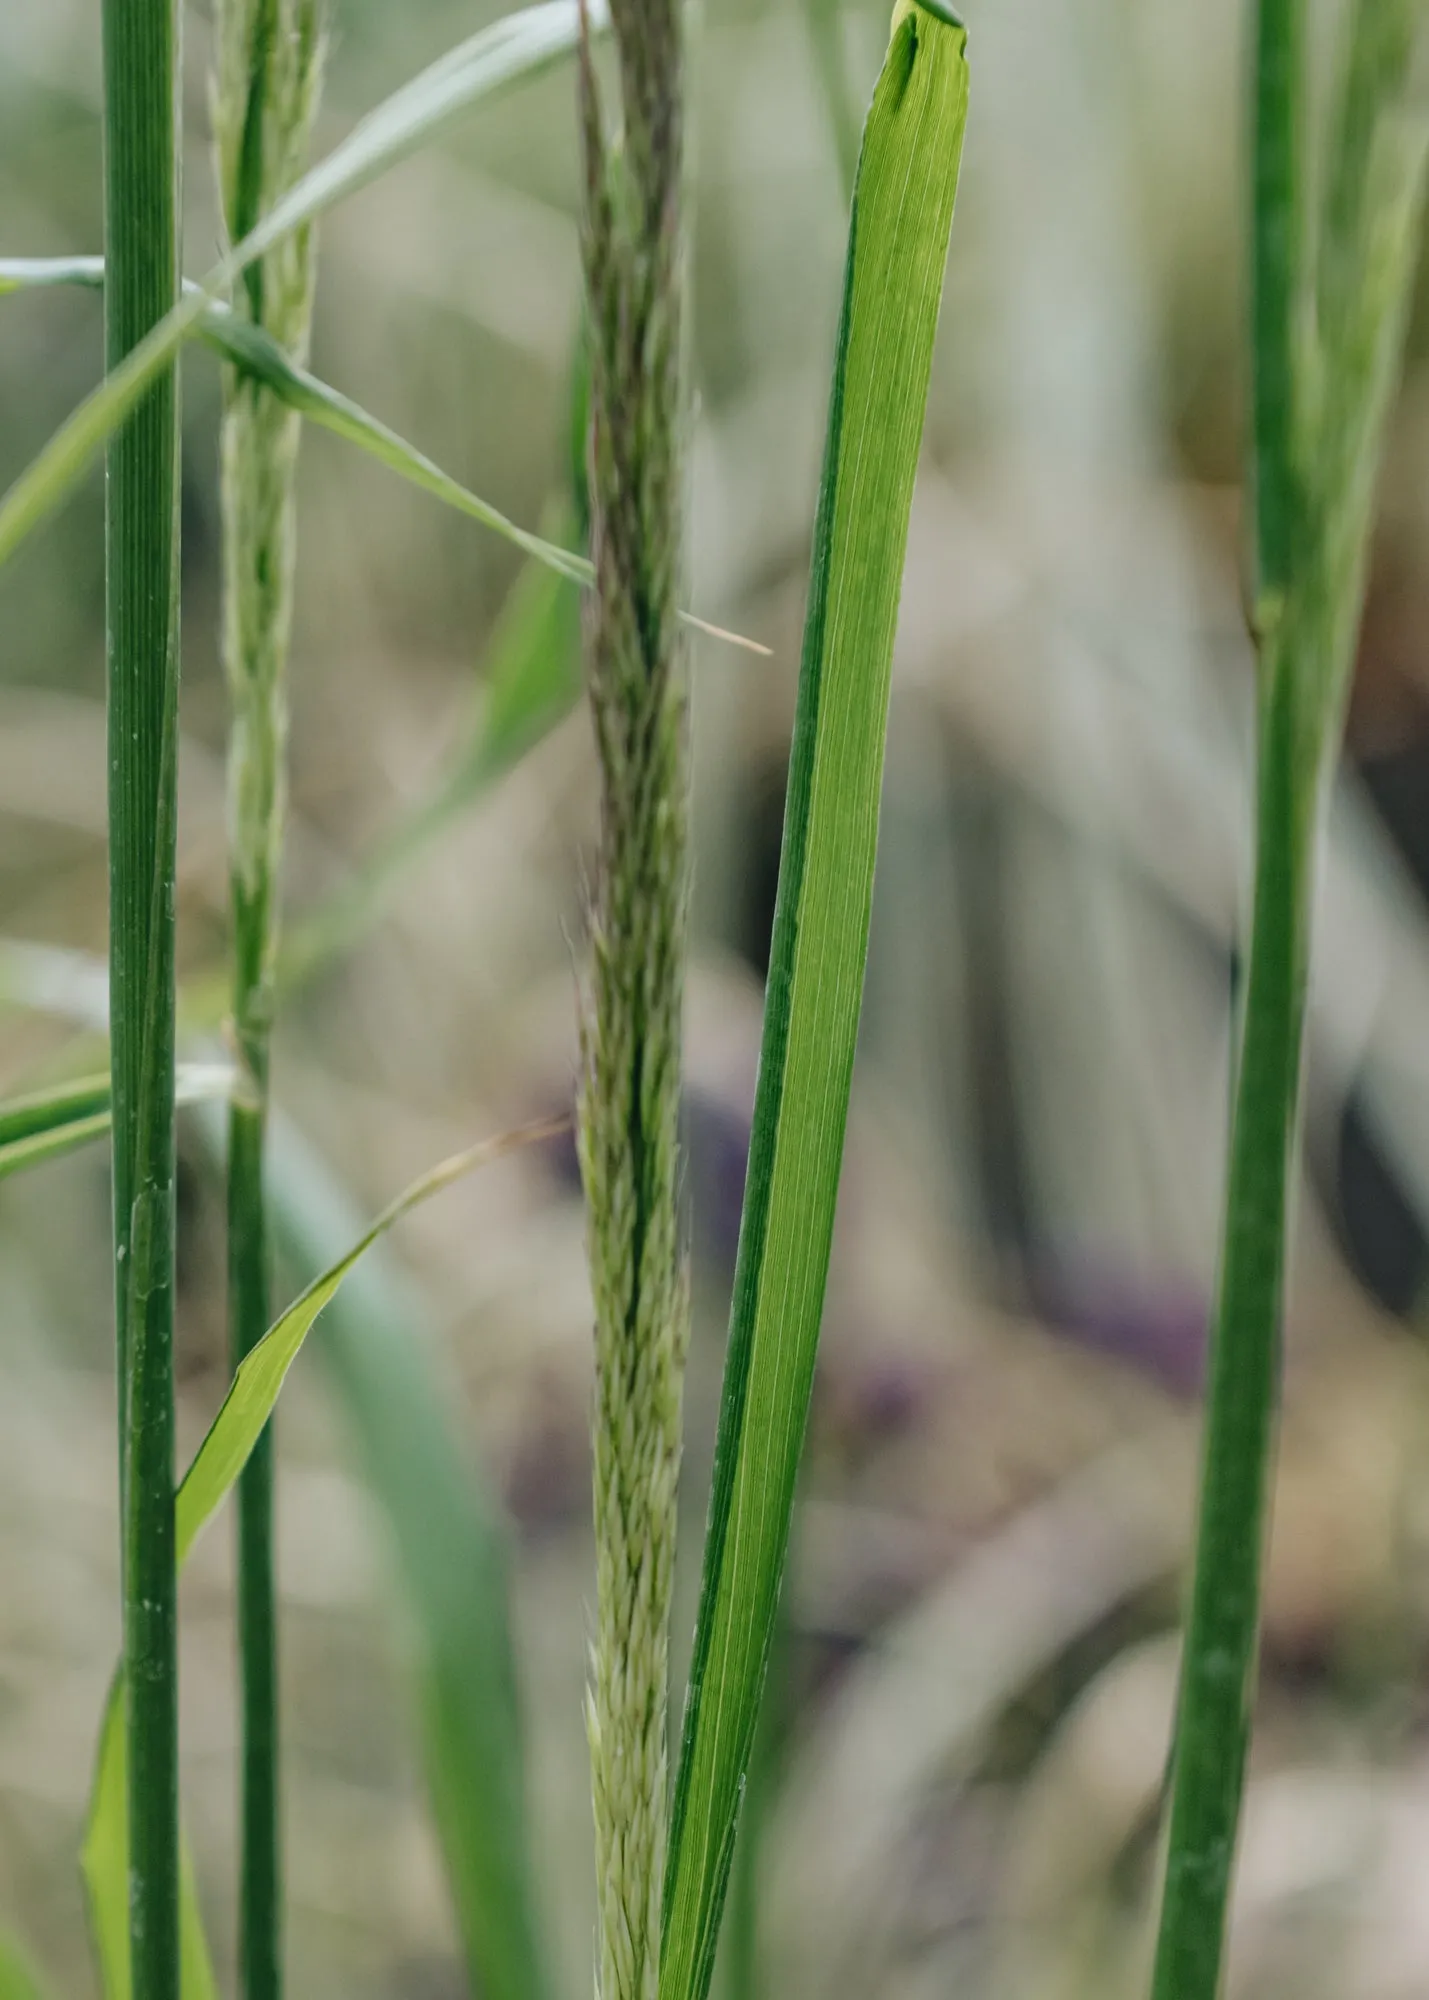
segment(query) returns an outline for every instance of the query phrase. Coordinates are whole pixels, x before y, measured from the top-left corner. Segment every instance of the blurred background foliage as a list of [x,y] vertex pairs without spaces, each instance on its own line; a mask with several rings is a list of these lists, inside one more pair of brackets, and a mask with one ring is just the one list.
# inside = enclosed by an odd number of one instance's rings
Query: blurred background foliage
[[[1238,430],[1241,404],[1241,7],[1225,0],[969,0],[974,101],[900,626],[870,993],[786,1628],[724,1971],[731,2000],[761,1992],[918,1997],[1134,1993],[1143,1979],[1201,1348],[1215,1245],[1250,769],[1251,655],[1243,632]],[[1287,1328],[1284,1446],[1231,1989],[1392,2000],[1429,1991],[1429,283],[1423,283],[1388,469],[1318,938],[1303,1194]],[[696,960],[689,1009],[689,1148],[698,1306],[686,1480],[689,1572],[676,1648],[687,1645],[757,1047],[804,579],[845,227],[834,71],[859,115],[887,32],[883,8],[837,0],[746,0],[704,10],[697,64],[696,380],[692,604],[762,640],[767,660],[700,639],[695,648]],[[389,883],[385,907],[293,994],[275,1056],[277,1101],[361,1214],[444,1152],[568,1101],[574,1072],[573,941],[594,804],[585,717],[575,714]],[[60,1990],[93,1990],[74,1865],[96,1719],[117,1637],[106,1172],[84,1153],[0,1188],[0,1901]],[[572,77],[554,73],[475,118],[323,223],[314,366],[478,492],[534,526],[568,486],[568,382],[577,308]],[[535,1830],[560,1992],[588,1980],[590,1852],[580,1697],[591,1577],[586,1443],[589,1331],[574,1164],[561,1149],[492,1169],[403,1226],[399,1259],[422,1363],[449,1371],[448,1407],[510,1522]],[[309,2000],[464,1990],[435,1840],[418,1776],[404,1632],[381,1518],[316,1352],[296,1372],[281,1413],[281,1587],[285,1606],[292,1988]],[[420,809],[461,740],[518,570],[512,549],[312,432],[303,446],[299,620],[293,669],[293,918],[322,907]],[[79,1059],[82,1035],[37,1004],[105,946],[100,480],[0,576],[0,1087],[12,1091]],[[0,9],[0,249],[10,256],[99,246],[99,10],[84,0]],[[216,661],[215,370],[196,350],[186,361],[180,961],[194,993],[222,960],[224,695]],[[185,1795],[218,1948],[231,1950],[233,1646],[227,1536],[201,1547],[184,1586]],[[100,366],[95,299],[49,291],[0,313],[0,479],[9,480],[92,383]],[[360,111],[486,17],[449,0],[337,0],[324,150]],[[182,1429],[191,1446],[223,1392],[222,1203],[196,1136],[180,1183]],[[205,81],[208,22],[186,18],[188,268],[206,270],[217,247]]]

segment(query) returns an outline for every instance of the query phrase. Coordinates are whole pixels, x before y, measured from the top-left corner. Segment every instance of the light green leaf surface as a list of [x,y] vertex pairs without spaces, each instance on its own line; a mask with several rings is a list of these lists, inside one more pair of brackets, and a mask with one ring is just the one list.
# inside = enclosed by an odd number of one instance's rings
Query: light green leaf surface
[[[219,302],[242,271],[293,232],[421,148],[475,104],[547,68],[570,53],[579,39],[581,10],[577,0],[542,0],[483,29],[433,64],[367,116],[324,160],[311,170],[215,268],[202,285],[192,289],[71,416],[0,502],[0,564],[65,499],[98,451],[201,322],[208,307]],[[609,22],[604,0],[590,0],[588,15],[591,32],[602,32]]]
[[[505,1134],[453,1156],[413,1183],[386,1208],[356,1242],[305,1289],[240,1365],[228,1394],[176,1496],[176,1560],[180,1566],[238,1478],[275,1405],[285,1377],[313,1323],[366,1252],[401,1217],[466,1174],[516,1148],[555,1135],[566,1121],[555,1121]],[[128,1810],[122,1675],[116,1675],[105,1710],[83,1852],[83,1866],[95,1939],[104,1976],[107,2000],[128,2000]],[[218,2000],[186,1859],[181,1922],[184,2000]],[[500,2000],[534,2000],[534,1988],[511,1984]]]
[[702,2000],[707,1989],[777,1604],[815,1362],[863,987],[897,605],[967,107],[966,34],[956,23],[902,0],[864,134],[854,198],[807,613],[763,1039],[699,1612],[672,1821],[666,1885],[660,2000]]

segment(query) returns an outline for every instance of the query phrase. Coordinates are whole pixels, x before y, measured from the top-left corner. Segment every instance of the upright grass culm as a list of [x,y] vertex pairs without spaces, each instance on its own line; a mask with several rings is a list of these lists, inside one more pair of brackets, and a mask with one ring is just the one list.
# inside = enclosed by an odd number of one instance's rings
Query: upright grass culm
[[1256,14],[1251,239],[1251,454],[1258,696],[1254,901],[1231,1134],[1221,1269],[1210,1351],[1202,1483],[1176,1736],[1165,1886],[1153,1979],[1154,2000],[1213,2000],[1218,1989],[1251,1716],[1297,1122],[1317,840],[1339,736],[1362,601],[1366,554],[1385,419],[1398,369],[1424,189],[1426,133],[1410,102],[1408,81],[1421,10],[1417,0],[1351,0],[1324,151],[1323,196],[1313,203],[1307,165],[1310,86],[1304,0],[1261,0]]
[[[222,654],[230,701],[229,792],[233,1036],[247,1085],[230,1106],[228,1146],[228,1298],[231,1359],[236,1368],[267,1331],[270,1315],[270,1252],[263,1179],[270,1048],[277,960],[286,781],[287,673],[295,552],[294,480],[302,419],[258,379],[230,365],[224,369],[221,445]],[[272,1428],[259,1440],[240,1482],[237,1512],[237,1573],[241,1695],[240,1961],[245,2000],[276,2000],[283,1986],[279,1700],[273,1533]],[[223,0],[218,12],[213,103],[218,179],[229,240],[239,243],[301,175],[306,159],[322,64],[322,0]],[[232,310],[273,338],[293,360],[305,360],[312,305],[312,245],[303,227],[247,267]]]
[[656,2000],[667,1805],[668,1643],[689,1293],[678,1206],[681,1019],[687,900],[687,763],[683,644],[676,610],[683,563],[683,0],[613,0],[611,11],[623,114],[620,144],[607,138],[589,37],[583,37],[579,81],[585,181],[582,247],[590,334],[589,503],[595,587],[586,610],[585,658],[601,781],[600,845],[591,916],[591,965],[583,1015],[579,1138],[595,1316],[594,1503],[597,1561],[597,1626],[587,1707],[596,1849],[598,1922],[596,1984],[600,2000]]
[[[178,387],[173,365],[160,372],[109,443],[106,485],[106,630],[110,859],[110,979],[115,1287],[120,1423],[124,1651],[128,1681],[128,1763],[131,1774],[129,1919],[132,1988],[144,2000],[179,2000],[176,1593],[173,1466],[174,1052],[174,896],[178,659]],[[113,369],[171,309],[178,295],[178,16],[176,0],[105,0],[103,19],[106,294],[105,361]]]

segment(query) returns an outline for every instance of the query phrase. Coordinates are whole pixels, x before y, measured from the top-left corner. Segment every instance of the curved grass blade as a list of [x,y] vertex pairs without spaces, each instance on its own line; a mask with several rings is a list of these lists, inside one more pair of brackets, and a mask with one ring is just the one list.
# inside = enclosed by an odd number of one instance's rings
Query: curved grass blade
[[[207,307],[217,302],[246,268],[293,232],[421,148],[474,105],[550,67],[574,50],[580,35],[581,9],[577,0],[543,0],[480,31],[389,97],[296,185],[196,288],[186,295],[78,407],[0,502],[0,564],[63,501],[115,428],[121,424],[200,323]],[[588,11],[591,32],[603,32],[609,23],[605,0],[593,0]]]
[[[0,1179],[49,1159],[59,1157],[110,1132],[110,1083],[107,1075],[81,1079],[0,1103]],[[182,1105],[231,1096],[237,1084],[237,1073],[226,1064],[191,1064],[178,1067],[176,1102]]]
[[[496,2000],[542,2000],[549,1993],[527,1821],[520,1707],[511,1638],[505,1530],[498,1505],[479,1483],[452,1421],[454,1400],[421,1336],[425,1309],[381,1244],[357,1267],[323,1316],[317,1342],[354,1438],[364,1474],[389,1523],[414,1648],[419,1720],[427,1781],[473,1990]],[[324,1266],[355,1233],[351,1204],[325,1165],[290,1126],[278,1119],[270,1136],[269,1197],[275,1232],[286,1259],[301,1270]]]
[[514,1150],[552,1138],[566,1129],[568,1120],[556,1118],[487,1140],[446,1160],[413,1183],[382,1211],[347,1253],[310,1284],[241,1363],[218,1414],[178,1490],[175,1503],[177,1560],[182,1565],[198,1536],[231,1489],[272,1412],[286,1375],[315,1320],[368,1249],[398,1220],[475,1169]]
[[[178,1490],[175,1503],[176,1562],[181,1567],[196,1540],[233,1487],[272,1412],[287,1373],[313,1323],[372,1245],[399,1219],[476,1168],[526,1144],[537,1143],[566,1129],[567,1120],[552,1120],[485,1141],[439,1164],[390,1203],[356,1242],[305,1289],[240,1365],[223,1405]],[[128,1822],[123,1673],[114,1680],[102,1727],[82,1858],[93,1928],[104,1974],[107,2000],[128,2000]],[[217,2000],[187,1862],[183,1864],[180,1918],[183,2000]],[[533,1988],[512,1986],[501,2000],[532,2000]]]
[[[420,490],[484,526],[570,583],[589,589],[594,575],[589,558],[521,527],[497,507],[465,487],[424,454],[360,406],[295,362],[259,324],[238,317],[191,283],[185,287],[187,297],[204,299],[195,331],[200,338],[279,397],[287,407],[362,450]],[[103,259],[90,257],[0,260],[0,294],[64,285],[103,287]],[[767,655],[769,648],[684,611],[679,614],[686,625],[742,649]]]
[[964,29],[909,0],[901,0],[865,130],[856,183],[806,620],[762,1050],[696,1634],[671,1828],[660,2000],[705,2000],[781,1582],[822,1309],[864,977],[895,621],[968,100]]

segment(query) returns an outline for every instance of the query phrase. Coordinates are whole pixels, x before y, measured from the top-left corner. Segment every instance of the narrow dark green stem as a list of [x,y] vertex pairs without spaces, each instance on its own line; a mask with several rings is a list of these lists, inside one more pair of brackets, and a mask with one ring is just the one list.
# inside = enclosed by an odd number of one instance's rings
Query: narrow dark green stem
[[[172,369],[158,380],[109,447],[107,467],[106,547],[110,853],[110,967],[117,1346],[120,1384],[125,1658],[127,1672],[132,1990],[144,2000],[178,2000],[177,1680],[173,1486],[174,1000],[173,877],[177,678],[178,400]],[[105,0],[106,362],[116,365],[177,298],[177,15],[173,0]]]
[[[274,1559],[272,1431],[268,1426],[257,1443],[241,1478],[237,1499],[238,1628],[241,1666],[241,1813],[240,1928],[243,1987],[248,2000],[272,2000],[281,1991],[282,1931],[278,1686]],[[263,1174],[266,1105],[263,1101],[230,1107],[228,1150],[228,1257],[231,1360],[235,1368],[266,1331],[269,1320],[270,1284]]]
[[1307,884],[1312,832],[1297,801],[1293,711],[1283,687],[1262,718],[1253,923],[1232,1134],[1225,1243],[1210,1357],[1198,1534],[1181,1684],[1166,1881],[1153,1989],[1154,2000],[1211,2000],[1216,1995],[1254,1691],[1261,1572],[1273,1423],[1278,1391],[1281,1309],[1301,1050],[1309,918]]
[[1305,62],[1304,0],[1260,0],[1256,22],[1251,232],[1252,434],[1258,588],[1264,594],[1284,590],[1290,572],[1298,506],[1295,453],[1297,346],[1303,334],[1299,305],[1304,254],[1303,142],[1302,133]]

